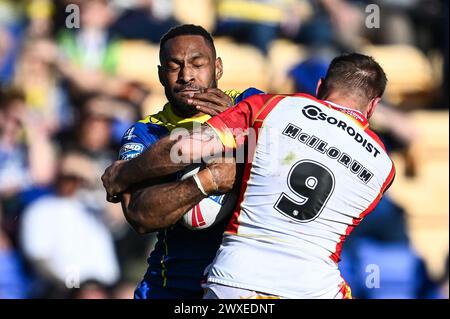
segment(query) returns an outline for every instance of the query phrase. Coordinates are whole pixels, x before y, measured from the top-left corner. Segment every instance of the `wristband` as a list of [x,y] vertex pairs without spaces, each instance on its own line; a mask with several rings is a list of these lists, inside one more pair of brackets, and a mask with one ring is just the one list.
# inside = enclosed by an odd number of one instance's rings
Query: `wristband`
[[197,174],[195,174],[192,176],[199,190],[200,190],[203,195],[208,196],[208,195],[205,191],[201,182]]
[[218,192],[219,188],[218,190],[218,186],[210,169],[209,168],[209,167],[204,168],[210,173],[212,182],[213,182],[214,190],[214,192]]

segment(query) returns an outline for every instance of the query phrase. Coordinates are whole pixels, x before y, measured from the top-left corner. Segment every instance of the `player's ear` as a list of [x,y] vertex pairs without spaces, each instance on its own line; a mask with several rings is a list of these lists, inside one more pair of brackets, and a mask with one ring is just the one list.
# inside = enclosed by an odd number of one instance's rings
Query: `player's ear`
[[223,63],[220,57],[217,57],[215,63],[215,78],[217,82],[222,76],[223,74]]
[[165,86],[165,82],[163,72],[161,65],[156,66],[158,67],[158,75],[159,81],[164,88]]
[[323,78],[321,77],[318,81],[316,87],[316,97],[320,98],[319,96],[319,92],[323,82]]
[[381,100],[381,98],[379,97],[375,97],[377,98],[373,98],[369,103],[369,106],[367,112],[367,119],[369,119],[373,114],[375,110],[377,105],[378,105]]

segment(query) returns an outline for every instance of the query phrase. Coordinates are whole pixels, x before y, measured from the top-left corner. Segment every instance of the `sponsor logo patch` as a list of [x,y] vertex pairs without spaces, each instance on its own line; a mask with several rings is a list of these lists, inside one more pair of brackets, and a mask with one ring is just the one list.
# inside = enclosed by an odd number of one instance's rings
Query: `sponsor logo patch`
[[122,146],[119,153],[119,158],[122,160],[128,160],[134,158],[142,153],[144,149],[144,145],[139,143],[127,143]]

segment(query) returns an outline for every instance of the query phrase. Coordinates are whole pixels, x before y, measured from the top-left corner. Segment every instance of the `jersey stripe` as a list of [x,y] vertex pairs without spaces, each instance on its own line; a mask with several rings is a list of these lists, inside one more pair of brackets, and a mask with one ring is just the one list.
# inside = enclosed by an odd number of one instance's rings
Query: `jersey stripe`
[[213,124],[209,121],[204,123],[206,124],[212,128],[219,138],[221,142],[224,146],[226,150],[231,149],[235,149],[237,146],[235,138],[233,135],[233,133],[229,127],[223,122],[219,116],[217,116],[213,118],[214,122]]
[[258,139],[258,131],[262,126],[264,120],[271,111],[285,96],[277,95],[269,99],[257,115],[253,123],[253,127],[255,128],[256,137],[255,140],[255,144],[252,149],[248,148],[249,156],[246,157],[251,160],[245,164],[239,199],[236,206],[235,210],[227,227],[225,233],[236,234],[238,233],[239,222],[238,220],[241,210],[241,205],[243,201],[247,187],[250,176],[252,165],[252,161],[254,153]]
[[342,284],[341,285],[339,292],[342,296],[342,299],[353,299],[350,286],[349,287],[348,283],[344,280]]
[[373,211],[373,210],[378,204],[381,198],[385,191],[389,188],[393,181],[395,176],[395,168],[392,162],[392,167],[390,172],[388,176],[382,186],[379,193],[372,203],[370,204],[368,208],[361,213],[358,218],[353,218],[352,222],[353,223],[346,228],[345,235],[341,235],[339,241],[336,246],[335,252],[330,255],[330,257],[336,264],[340,261],[340,257],[342,250],[343,244],[345,240],[350,234],[353,230],[361,221],[366,216]]
[[253,127],[255,124],[255,122],[262,122],[268,114],[279,101],[285,97],[285,96],[278,95],[274,95],[263,105],[256,115],[252,125]]
[[384,151],[386,151],[386,150],[385,146],[379,137],[373,131],[368,128],[366,128],[365,131],[369,136],[373,138],[378,145],[381,146]]

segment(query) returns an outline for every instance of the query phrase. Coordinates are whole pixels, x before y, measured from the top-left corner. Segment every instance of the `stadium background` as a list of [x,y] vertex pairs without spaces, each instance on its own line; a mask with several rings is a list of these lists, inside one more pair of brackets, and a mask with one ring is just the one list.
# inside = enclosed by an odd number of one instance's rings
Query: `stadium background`
[[[342,270],[358,298],[448,298],[449,161],[448,70],[448,2],[435,0],[369,1],[334,0],[273,0],[269,1],[205,0],[171,0],[60,1],[42,0],[16,1],[0,0],[0,298],[129,298],[147,266],[145,260],[154,243],[154,235],[140,236],[135,234],[126,223],[118,206],[107,204],[99,178],[107,165],[116,158],[121,135],[136,120],[161,109],[166,99],[157,76],[159,39],[170,27],[180,23],[192,23],[202,25],[214,34],[218,54],[224,61],[224,75],[218,86],[223,89],[243,89],[252,86],[268,92],[288,93],[298,91],[310,93],[332,57],[342,52],[357,51],[372,55],[385,69],[389,81],[383,108],[371,123],[382,136],[396,164],[397,177],[386,198],[344,248]],[[367,28],[372,11],[365,12],[369,4],[377,4],[380,9],[380,28]],[[76,21],[70,3],[81,7],[81,28],[70,28]]]

